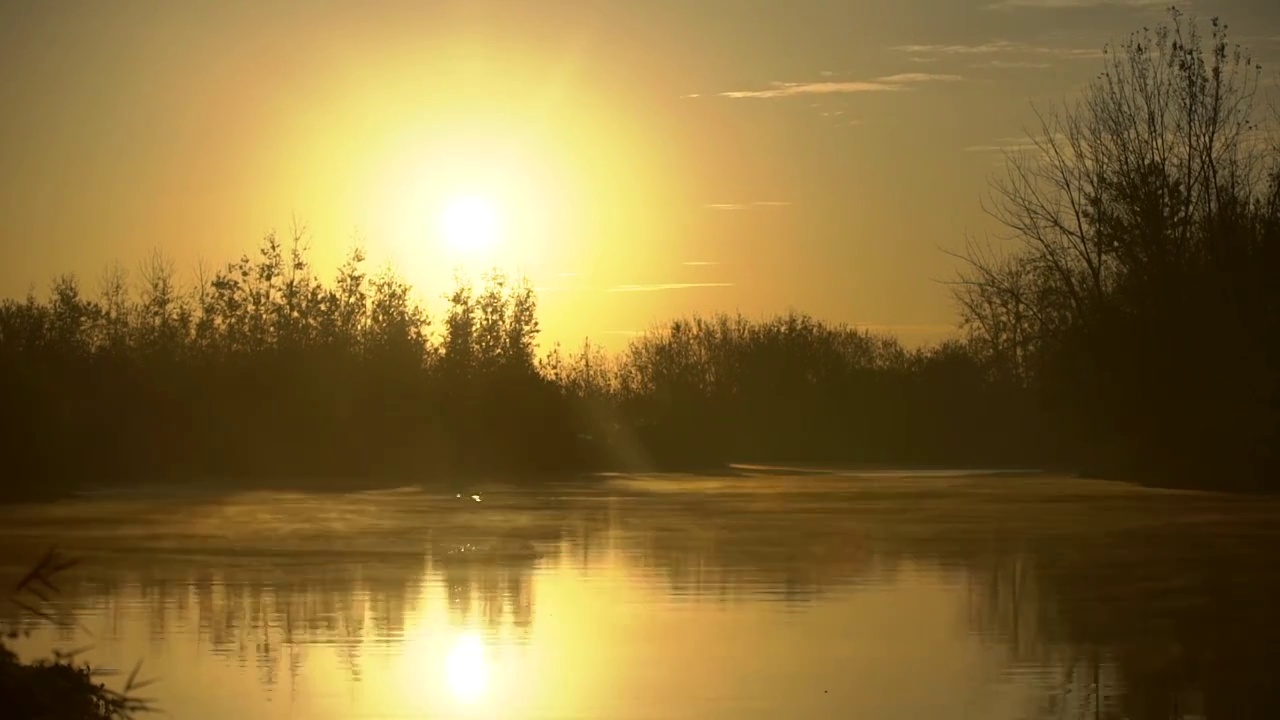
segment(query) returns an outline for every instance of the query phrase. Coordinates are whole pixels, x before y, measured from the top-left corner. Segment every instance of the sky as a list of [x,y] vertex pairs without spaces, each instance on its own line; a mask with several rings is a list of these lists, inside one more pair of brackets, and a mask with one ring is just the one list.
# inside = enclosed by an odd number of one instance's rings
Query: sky
[[[313,256],[325,274],[357,242],[376,264],[390,263],[432,303],[447,291],[457,270],[473,276],[492,265],[526,274],[538,289],[545,341],[578,342],[584,335],[612,347],[674,315],[725,311],[757,317],[794,308],[824,319],[898,333],[910,345],[952,335],[956,314],[945,282],[956,272],[951,252],[996,228],[981,207],[988,182],[1035,122],[1034,109],[1072,98],[1101,68],[1101,46],[1163,18],[1168,0],[373,0],[113,2],[8,0],[0,10],[0,296],[41,293],[57,273],[75,272],[89,291],[112,263],[131,269],[159,248],[188,279],[200,263],[215,267],[253,249],[264,233],[304,222]],[[1220,16],[1274,78],[1280,55],[1280,4],[1269,0],[1195,0],[1180,5],[1198,17]],[[440,217],[459,198],[483,198],[492,243],[445,242]]]

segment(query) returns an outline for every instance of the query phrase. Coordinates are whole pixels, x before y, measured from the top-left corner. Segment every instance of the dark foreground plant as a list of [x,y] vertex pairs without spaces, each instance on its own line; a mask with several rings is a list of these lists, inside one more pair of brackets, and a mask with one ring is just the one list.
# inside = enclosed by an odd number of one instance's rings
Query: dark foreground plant
[[[86,662],[77,662],[77,657],[90,648],[84,647],[69,651],[54,650],[51,658],[25,663],[0,640],[0,716],[17,720],[126,720],[140,713],[155,711],[153,700],[135,694],[155,680],[139,680],[141,661],[136,664],[119,691],[108,688],[98,679],[118,672],[94,667]],[[64,558],[51,548],[36,565],[12,589],[9,600],[26,615],[52,624],[57,620],[40,606],[60,591],[54,581],[57,576],[77,564],[79,560]],[[19,622],[5,632],[5,639],[11,640],[31,632]]]

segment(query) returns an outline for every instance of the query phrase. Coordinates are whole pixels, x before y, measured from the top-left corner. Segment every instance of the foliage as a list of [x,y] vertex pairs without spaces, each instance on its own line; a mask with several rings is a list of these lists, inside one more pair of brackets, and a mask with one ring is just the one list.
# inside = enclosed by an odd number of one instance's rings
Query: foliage
[[279,484],[392,474],[420,480],[476,473],[522,476],[587,469],[687,466],[750,459],[836,459],[883,463],[991,463],[1031,456],[1025,421],[1012,422],[1017,388],[1001,386],[967,345],[954,343],[909,352],[893,339],[795,314],[762,320],[726,316],[682,318],[637,338],[622,354],[610,356],[589,342],[573,353],[557,347],[539,358],[536,297],[528,283],[489,273],[478,287],[458,281],[437,324],[416,301],[409,285],[388,271],[370,275],[361,251],[352,251],[329,284],[316,277],[299,231],[288,244],[268,235],[258,250],[182,286],[168,261],[157,255],[145,263],[136,283],[117,268],[104,275],[98,295],[86,296],[75,277],[57,277],[47,298],[0,303],[0,376],[12,431],[0,436],[0,446],[23,475],[46,480],[7,488],[10,499],[118,482],[186,482],[205,479]]
[[890,464],[950,464],[1026,462],[1017,456],[1032,449],[1015,423],[1010,388],[1001,388],[965,345],[952,342],[909,352],[895,339],[793,313],[761,321],[725,316],[677,320],[634,341],[622,358],[616,381],[619,408],[641,435],[642,444],[668,453],[658,459],[679,462],[732,458],[742,460],[835,460]]
[[506,463],[515,469],[557,462],[554,442],[541,447],[518,438],[517,428],[539,426],[554,396],[535,369],[536,307],[531,287],[494,275],[477,294],[464,283],[452,294],[442,337],[433,337],[431,320],[404,281],[389,271],[368,273],[363,252],[354,249],[327,285],[316,276],[300,231],[287,247],[272,234],[255,254],[199,275],[193,287],[180,287],[170,262],[153,256],[133,283],[118,269],[105,274],[98,297],[86,297],[75,277],[56,278],[49,298],[0,303],[0,379],[12,430],[0,438],[0,446],[24,474],[80,484],[193,476],[336,475],[463,469]]
[[[96,678],[112,673],[75,661],[88,647],[68,652],[55,651],[52,658],[23,663],[4,643],[0,641],[0,697],[5,717],[20,720],[130,720],[139,714],[154,711],[153,701],[136,695],[136,691],[141,690],[154,681],[139,681],[140,662],[134,667],[121,692],[108,688]],[[49,601],[48,593],[59,592],[54,582],[58,575],[76,564],[76,560],[66,560],[51,550],[17,584],[9,599],[16,606],[30,616],[52,623],[55,619],[36,605]],[[10,640],[30,631],[13,628],[6,634]]]
[[1130,477],[1261,488],[1274,475],[1280,415],[1280,292],[1272,280],[1280,266],[1280,171],[1272,127],[1259,121],[1254,102],[1260,69],[1240,48],[1227,42],[1226,26],[1214,19],[1207,47],[1197,27],[1173,9],[1167,24],[1137,33],[1107,54],[1104,69],[1074,105],[1042,115],[1034,152],[1009,156],[1007,178],[995,184],[993,214],[1009,231],[1012,248],[972,245],[956,294],[972,342],[1007,376],[1035,387],[1043,407],[1055,418],[1060,452],[1074,463]]

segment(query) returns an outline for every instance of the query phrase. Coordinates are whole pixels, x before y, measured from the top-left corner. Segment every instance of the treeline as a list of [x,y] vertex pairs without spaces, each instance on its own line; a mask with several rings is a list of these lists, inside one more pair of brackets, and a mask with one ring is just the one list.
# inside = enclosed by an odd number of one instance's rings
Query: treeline
[[1108,53],[1104,68],[1077,103],[1043,114],[1034,151],[1010,156],[1008,177],[995,185],[994,215],[1008,229],[1011,245],[972,247],[957,291],[971,340],[1002,375],[1030,388],[1047,417],[1058,455],[1095,473],[1156,482],[1257,489],[1277,487],[1280,459],[1280,140],[1271,111],[1257,100],[1261,70],[1240,47],[1227,42],[1226,27],[1215,19],[1207,45],[1194,24],[1172,9],[1168,24],[1136,34]]
[[170,263],[153,257],[133,283],[119,270],[106,273],[97,293],[86,292],[72,276],[57,278],[48,297],[0,303],[0,367],[6,430],[0,437],[12,492],[107,483],[263,478],[281,484],[390,474],[425,479],[476,473],[522,476],[580,470],[686,467],[732,460],[842,460],[884,463],[987,463],[1027,457],[1017,388],[997,383],[969,348],[956,342],[909,352],[894,339],[793,314],[759,322],[741,317],[684,318],[638,338],[621,354],[609,356],[588,342],[580,351],[537,354],[537,302],[531,286],[494,274],[477,287],[460,282],[438,318],[428,317],[407,284],[389,272],[370,274],[360,253],[353,252],[329,283],[317,277],[301,241],[283,242],[270,235],[256,252],[180,288]]
[[580,470],[683,468],[737,461],[832,461],[890,464],[1062,466],[1120,478],[1235,488],[1273,488],[1280,466],[1280,138],[1255,107],[1260,70],[1215,21],[1209,47],[1175,9],[1169,22],[1108,50],[1103,71],[1074,105],[1043,114],[1033,151],[1010,153],[1008,178],[995,184],[994,215],[1010,232],[999,244],[972,245],[955,288],[965,339],[909,351],[895,339],[794,314],[760,320],[725,316],[679,319],[639,337],[621,354],[608,356],[592,345],[537,356],[537,302],[530,285],[492,274],[479,287],[459,283],[439,317],[429,317],[403,281],[389,272],[369,274],[356,251],[327,283],[313,271],[302,243],[267,238],[259,250],[181,288],[166,262],[154,258],[134,284],[112,271],[91,298],[71,276],[56,280],[48,297],[0,304],[0,367],[6,430],[0,438],[17,489],[184,478],[347,478],[389,474],[426,479],[473,473],[524,476]]
[[575,402],[575,416],[588,420],[588,432],[610,431],[606,437],[613,456],[632,465],[685,466],[726,461],[838,461],[879,464],[1002,465],[1033,462],[1037,455],[1029,396],[1014,385],[998,382],[967,345],[953,341],[909,351],[895,338],[792,313],[760,321],[734,316],[680,319],[635,339],[621,355],[611,359],[589,346],[567,359],[554,351],[543,365],[544,373]]
[[516,468],[539,471],[573,465],[573,434],[559,390],[537,372],[534,348],[537,327],[532,289],[495,277],[480,291],[461,285],[451,296],[441,332],[434,336],[428,315],[412,298],[409,286],[389,272],[368,274],[361,252],[353,252],[330,283],[323,283],[312,270],[300,240],[288,247],[269,236],[254,257],[244,257],[182,289],[170,264],[156,256],[132,285],[119,270],[107,274],[97,297],[87,297],[73,277],[57,278],[48,300],[5,301],[0,308],[0,371],[6,396],[4,451],[18,482],[37,477],[78,484],[194,478],[261,477],[335,477],[363,474]]

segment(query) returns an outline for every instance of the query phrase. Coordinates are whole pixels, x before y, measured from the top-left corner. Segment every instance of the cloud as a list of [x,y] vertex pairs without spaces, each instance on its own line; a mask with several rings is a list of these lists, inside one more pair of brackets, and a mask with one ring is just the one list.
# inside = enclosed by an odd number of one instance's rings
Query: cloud
[[[984,56],[1001,55],[1020,55],[1049,56],[1067,59],[1094,59],[1104,55],[1100,49],[1075,48],[1043,46],[1003,40],[996,40],[977,44],[917,44],[893,46],[893,50],[914,55]],[[918,57],[912,60],[920,61]]]
[[1052,63],[1031,61],[1006,61],[997,59],[973,64],[969,67],[976,68],[1013,69],[1044,69],[1053,67]]
[[932,82],[950,82],[963,80],[959,75],[926,73],[899,73],[870,80],[855,81],[785,82],[773,82],[769,88],[758,90],[721,92],[719,96],[733,98],[774,98],[804,95],[817,95],[874,92],[889,92],[907,90],[913,85]]
[[1045,136],[1029,137],[1024,135],[998,138],[989,143],[965,147],[965,152],[991,153],[1026,152],[1037,151],[1056,141],[1061,148],[1065,139],[1061,134],[1053,136]]
[[709,288],[732,287],[734,283],[716,282],[718,283],[668,283],[634,284],[621,285],[611,288],[608,292],[647,292],[667,290],[675,290],[701,288]]
[[772,89],[749,91],[732,91],[721,93],[722,97],[737,98],[775,98],[806,94],[823,94],[869,92],[898,90],[903,88],[886,84],[871,82],[827,82],[805,83],[785,83],[777,82]]
[[1071,9],[1109,7],[1123,7],[1138,8],[1164,6],[1170,5],[1171,0],[1000,0],[997,2],[987,5],[987,9],[1015,9],[1019,8],[1038,9]]
[[681,264],[687,266],[717,266],[722,263],[715,261],[686,261]]
[[874,82],[893,84],[959,81],[963,79],[961,76],[947,74],[925,73],[902,73],[879,78]]
[[989,152],[1018,152],[1034,150],[1039,146],[1033,140],[1024,136],[1022,137],[1014,137],[998,138],[990,143],[965,147],[963,151],[980,153]]
[[793,204],[788,201],[757,201],[748,203],[721,203],[709,204],[705,207],[716,210],[733,211],[748,210],[753,208],[766,207],[785,207]]

